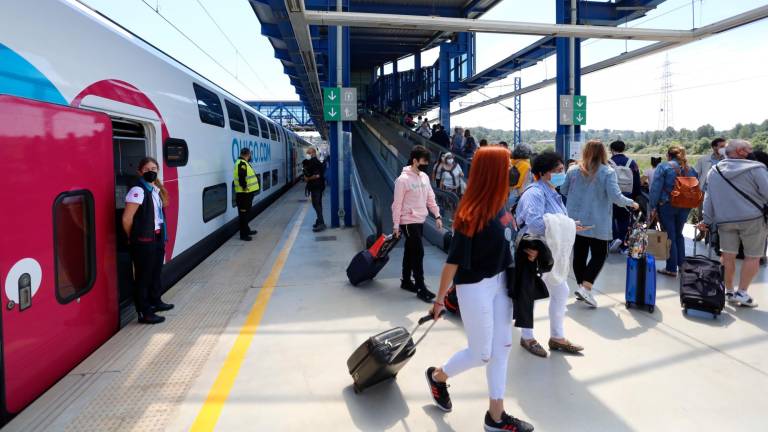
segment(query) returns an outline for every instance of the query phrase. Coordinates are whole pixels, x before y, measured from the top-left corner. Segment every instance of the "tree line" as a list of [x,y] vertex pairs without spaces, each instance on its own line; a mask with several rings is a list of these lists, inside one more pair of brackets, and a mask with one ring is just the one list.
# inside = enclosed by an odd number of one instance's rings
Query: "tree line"
[[[707,154],[710,150],[710,143],[714,138],[722,136],[728,139],[737,138],[750,140],[754,149],[767,151],[768,147],[768,119],[760,123],[738,123],[731,129],[718,131],[710,124],[703,125],[694,130],[684,128],[677,130],[672,127],[662,130],[640,132],[631,130],[594,129],[582,130],[583,140],[598,139],[607,144],[617,139],[624,141],[627,145],[627,152],[635,154],[663,154],[670,145],[682,145],[689,154],[696,155]],[[543,130],[523,130],[521,134],[522,142],[530,145],[537,151],[541,151],[554,148],[555,132]],[[505,141],[509,143],[513,142],[513,131],[496,129],[489,129],[482,127],[470,128],[477,140],[484,138],[491,142]]]

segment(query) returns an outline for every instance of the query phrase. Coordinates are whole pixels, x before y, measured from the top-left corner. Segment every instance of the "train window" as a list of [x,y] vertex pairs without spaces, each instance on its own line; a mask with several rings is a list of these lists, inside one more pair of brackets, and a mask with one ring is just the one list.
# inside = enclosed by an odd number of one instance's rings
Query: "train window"
[[178,167],[185,166],[188,162],[188,147],[186,141],[182,139],[173,138],[169,138],[164,141],[163,154],[167,167]]
[[229,121],[230,125],[230,129],[235,131],[245,133],[245,123],[242,112],[241,108],[237,105],[225,99],[225,103],[227,111]]
[[204,188],[202,196],[202,207],[203,219],[205,223],[226,212],[227,204],[227,187],[226,183],[222,183],[216,185]]
[[272,122],[268,124],[269,128],[269,135],[271,140],[273,141],[277,141],[277,134],[275,126]]
[[56,296],[60,304],[66,304],[88,292],[94,284],[95,278],[95,241],[94,218],[94,202],[93,195],[86,190],[61,193],[54,201],[53,208],[54,255]]
[[249,134],[259,137],[259,129],[258,122],[255,115],[249,111],[245,111],[245,117],[246,117]]
[[263,173],[262,178],[263,181],[262,186],[263,190],[269,190],[271,186],[270,177],[270,172],[266,171],[268,172]]
[[263,117],[258,117],[261,135],[262,138],[269,139],[268,123],[267,122]]
[[196,96],[200,119],[204,123],[220,127],[224,127],[225,124],[223,110],[221,102],[217,94],[193,82],[194,91]]
[[257,182],[260,186],[259,190],[256,191],[254,195],[259,195],[261,192],[261,190],[263,187],[261,180],[261,176],[260,174],[256,174],[256,178]]
[[278,185],[279,183],[279,181],[278,170],[276,169],[272,171],[272,184],[274,185]]

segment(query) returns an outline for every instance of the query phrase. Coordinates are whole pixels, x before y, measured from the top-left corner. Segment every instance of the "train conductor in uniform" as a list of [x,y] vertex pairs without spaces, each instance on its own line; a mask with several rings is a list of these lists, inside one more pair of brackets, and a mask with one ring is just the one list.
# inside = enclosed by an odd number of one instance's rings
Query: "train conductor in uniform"
[[154,158],[146,157],[139,162],[138,169],[139,178],[137,185],[130,189],[125,199],[125,208],[122,219],[122,226],[129,240],[130,252],[134,267],[134,300],[140,323],[155,324],[163,322],[165,318],[155,313],[172,309],[175,305],[164,303],[161,299],[162,290],[161,275],[165,254],[165,244],[167,239],[164,209],[168,204],[169,199],[167,191],[158,177],[159,164]]
[[251,157],[251,152],[249,148],[245,147],[241,149],[239,159],[235,162],[234,169],[234,181],[239,222],[240,235],[240,239],[246,241],[252,241],[251,235],[257,234],[257,230],[251,230],[248,224],[248,219],[251,208],[254,195],[260,188],[259,182],[254,170],[250,163]]

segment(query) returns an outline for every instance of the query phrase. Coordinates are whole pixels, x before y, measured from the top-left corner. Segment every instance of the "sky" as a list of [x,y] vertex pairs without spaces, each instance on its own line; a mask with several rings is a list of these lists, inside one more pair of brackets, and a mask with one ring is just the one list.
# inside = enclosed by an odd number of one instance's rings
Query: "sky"
[[[665,63],[668,58],[671,77],[671,127],[694,129],[707,122],[719,130],[730,129],[736,123],[759,122],[768,119],[768,19],[662,53],[583,76],[581,94],[588,96],[588,129],[655,130],[663,124],[659,114],[663,96],[661,89]],[[260,25],[247,0],[81,0],[240,98],[247,100],[299,100],[267,38],[260,34]],[[628,23],[630,27],[658,28],[688,30],[767,4],[766,0],[668,0],[644,18]],[[554,86],[521,96],[522,128],[552,130],[556,127],[556,94]],[[537,40],[534,36],[479,34],[477,38],[477,72],[482,70]],[[483,19],[553,23],[555,2],[537,1],[534,8],[530,0],[504,0],[487,14]],[[512,113],[498,104],[474,110],[452,118],[452,125],[512,130]],[[638,41],[587,40],[582,43],[582,67],[650,43]],[[454,110],[512,90],[512,76],[451,103]],[[523,87],[555,76],[555,55],[515,75],[521,77]],[[422,65],[429,65],[437,59],[437,49],[422,54]],[[398,63],[400,71],[414,67],[411,57]],[[511,98],[503,103],[512,106]],[[385,65],[385,73],[392,70]]]

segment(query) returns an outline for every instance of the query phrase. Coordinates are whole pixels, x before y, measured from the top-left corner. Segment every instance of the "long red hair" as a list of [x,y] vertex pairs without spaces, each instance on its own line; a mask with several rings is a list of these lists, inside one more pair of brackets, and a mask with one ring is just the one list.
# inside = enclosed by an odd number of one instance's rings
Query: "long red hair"
[[454,216],[453,226],[455,230],[467,236],[471,237],[486,226],[498,213],[503,207],[507,201],[509,193],[509,183],[510,153],[508,149],[498,146],[486,146],[478,149],[473,158],[467,190],[460,202]]

